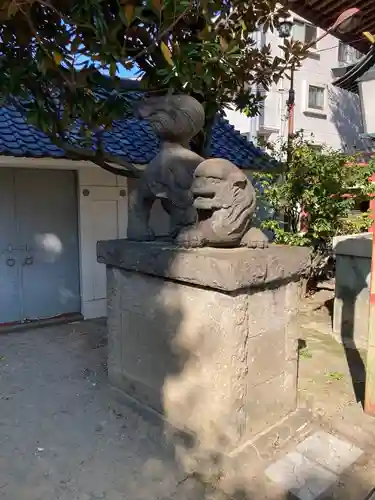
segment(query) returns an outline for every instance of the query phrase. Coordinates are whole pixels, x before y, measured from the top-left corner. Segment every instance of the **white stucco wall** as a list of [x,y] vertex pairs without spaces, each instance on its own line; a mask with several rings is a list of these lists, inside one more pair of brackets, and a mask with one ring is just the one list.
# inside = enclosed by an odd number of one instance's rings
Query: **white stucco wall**
[[79,241],[81,307],[81,311],[85,319],[106,316],[106,270],[104,265],[96,263],[96,241],[103,239],[113,239],[126,237],[128,214],[128,196],[127,179],[113,175],[88,162],[75,162],[67,160],[35,159],[4,157],[0,157],[0,167],[29,168],[66,169],[77,171],[77,185]]
[[[336,149],[360,149],[364,146],[359,136],[363,132],[360,105],[358,97],[351,93],[335,88],[331,85],[332,79],[331,69],[338,66],[338,40],[332,36],[328,36],[319,42],[315,52],[305,59],[301,67],[295,74],[295,131],[304,129],[307,137],[313,134],[315,144],[326,144]],[[257,131],[262,133],[262,124],[271,141],[287,135],[286,103],[290,82],[285,78],[268,91],[261,118],[247,118],[239,112],[230,111],[226,114],[230,122],[243,133],[249,132],[254,129],[254,124]],[[307,111],[307,89],[309,85],[324,85],[326,89],[326,103],[324,114],[312,114]],[[276,33],[267,33],[263,42],[271,44],[273,55],[281,55],[281,50],[278,46],[283,43]],[[318,28],[318,37],[322,32]]]

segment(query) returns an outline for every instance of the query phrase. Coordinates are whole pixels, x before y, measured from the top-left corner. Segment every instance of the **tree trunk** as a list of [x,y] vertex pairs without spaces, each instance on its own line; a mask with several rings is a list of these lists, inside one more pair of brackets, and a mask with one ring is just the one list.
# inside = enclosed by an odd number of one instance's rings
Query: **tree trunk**
[[215,122],[215,116],[213,117],[206,117],[205,124],[203,130],[196,135],[193,139],[191,145],[191,149],[196,153],[201,156],[208,159],[211,155],[211,147],[213,127]]

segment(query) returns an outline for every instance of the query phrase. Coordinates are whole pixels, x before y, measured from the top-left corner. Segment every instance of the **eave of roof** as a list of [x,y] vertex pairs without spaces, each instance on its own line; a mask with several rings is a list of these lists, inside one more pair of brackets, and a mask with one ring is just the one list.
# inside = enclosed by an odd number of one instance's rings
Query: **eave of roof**
[[361,33],[368,31],[375,34],[375,0],[356,0],[354,3],[353,0],[281,0],[281,3],[294,12],[320,28],[327,30],[333,25],[339,15],[347,9],[355,7],[360,9],[360,13],[352,27],[348,32],[342,33],[338,31],[334,33],[335,36],[359,50],[360,52],[365,53],[369,50],[370,45],[368,41]]
[[[0,155],[4,155],[16,157],[45,158],[66,158],[65,152],[54,144],[46,134],[27,123],[25,119],[18,110],[11,106],[5,107],[0,107]],[[106,152],[120,157],[139,165],[145,165],[157,154],[159,147],[159,142],[147,121],[132,118],[115,121],[111,130],[103,134],[103,141]],[[225,119],[219,117],[214,126],[212,137],[212,147],[211,156],[228,159],[242,169],[263,170],[272,170],[278,163],[264,151],[247,140]]]
[[375,65],[375,45],[371,47],[368,53],[361,58],[356,64],[352,65],[342,68],[336,68],[332,70],[333,74],[336,78],[332,83],[334,86],[357,93],[358,91],[358,80],[365,78],[365,75],[369,73]]

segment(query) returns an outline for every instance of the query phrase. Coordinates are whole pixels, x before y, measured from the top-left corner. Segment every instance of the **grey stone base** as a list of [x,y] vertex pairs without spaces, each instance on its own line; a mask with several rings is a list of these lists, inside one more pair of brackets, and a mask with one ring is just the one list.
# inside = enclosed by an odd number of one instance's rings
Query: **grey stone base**
[[297,339],[290,326],[290,321],[297,312],[303,284],[301,277],[309,262],[309,250],[302,248],[273,247],[263,250],[237,249],[225,250],[211,249],[184,250],[153,243],[135,243],[126,241],[102,243],[98,248],[98,256],[107,263],[109,348],[108,371],[111,384],[141,404],[159,413],[174,431],[170,433],[177,455],[187,471],[216,466],[221,457],[228,456],[296,410],[297,386]]
[[306,405],[302,405],[278,421],[273,425],[268,427],[230,453],[201,456],[199,461],[197,456],[190,453],[189,445],[195,437],[187,433],[181,433],[180,429],[175,428],[166,420],[162,414],[154,410],[149,406],[141,403],[120,389],[110,386],[111,409],[119,416],[127,413],[129,407],[133,408],[141,417],[152,425],[163,426],[165,436],[173,447],[179,451],[178,457],[181,461],[186,474],[191,474],[205,483],[211,483],[214,477],[216,486],[229,495],[235,491],[239,483],[245,488],[251,486],[253,479],[280,455],[284,455],[286,447],[300,442],[313,432],[316,425],[312,411]]

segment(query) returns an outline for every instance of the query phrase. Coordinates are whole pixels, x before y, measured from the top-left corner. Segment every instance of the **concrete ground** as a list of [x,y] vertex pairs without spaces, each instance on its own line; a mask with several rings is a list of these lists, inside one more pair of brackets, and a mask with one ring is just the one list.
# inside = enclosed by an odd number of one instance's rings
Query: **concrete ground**
[[343,347],[331,337],[333,297],[333,289],[323,289],[305,301],[299,319],[300,327],[299,331],[303,346],[300,352],[299,387],[301,399],[308,400],[313,409],[321,428],[346,440],[364,451],[363,455],[341,476],[329,498],[346,499],[356,499],[365,498],[367,493],[375,486],[375,419],[364,414],[363,407],[365,376],[366,352]]
[[[165,440],[163,426],[140,415],[129,407],[120,415],[111,410],[106,377],[106,345],[104,322],[94,321],[15,332],[0,336],[0,499],[9,500],[144,500],[164,499],[188,500],[219,498],[220,494],[187,478],[175,463],[173,452]],[[302,444],[292,441],[275,456],[268,469],[256,478],[248,492],[238,492],[237,497],[248,500],[281,499],[313,500],[318,499],[362,500],[375,485],[375,420],[364,415],[359,400],[363,389],[363,353],[349,354],[329,336],[329,315],[319,294],[315,299],[306,301],[299,320],[302,346],[300,361],[300,398],[311,405],[317,418]],[[314,323],[326,324],[327,330],[314,328]]]
[[171,451],[164,442],[162,426],[151,425],[130,409],[121,417],[110,411],[106,380],[105,325],[98,321],[24,331],[0,336],[0,498],[6,500],[116,500],[125,499],[138,500],[169,498],[174,494],[179,483],[184,477],[175,465]]

